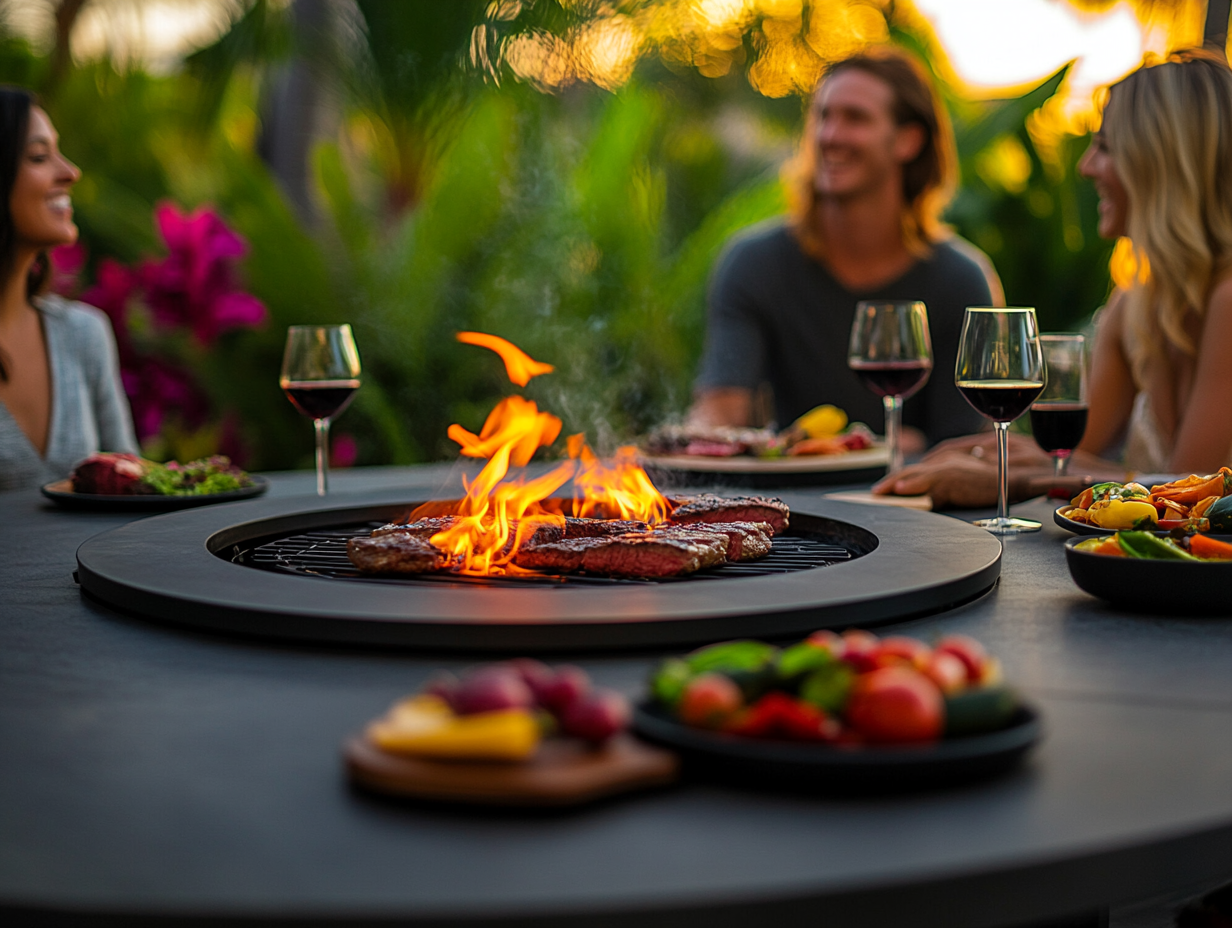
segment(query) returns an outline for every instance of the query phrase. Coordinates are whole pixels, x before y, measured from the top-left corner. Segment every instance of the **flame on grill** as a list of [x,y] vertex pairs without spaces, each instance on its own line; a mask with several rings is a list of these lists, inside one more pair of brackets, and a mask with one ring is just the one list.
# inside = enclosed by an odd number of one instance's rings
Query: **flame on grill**
[[[671,508],[636,461],[636,448],[622,446],[609,464],[599,460],[580,434],[568,437],[568,459],[542,476],[528,480],[523,476],[507,479],[511,467],[525,467],[539,448],[553,444],[563,427],[560,418],[540,410],[535,402],[514,394],[497,403],[477,435],[454,423],[447,431],[464,456],[488,460],[475,480],[462,479],[466,494],[454,510],[455,523],[430,538],[431,543],[448,555],[456,572],[478,575],[523,573],[512,562],[519,548],[544,524],[564,524],[564,515],[543,503],[572,478],[582,498],[573,500],[572,513],[584,517],[639,519],[653,523],[665,520]],[[523,387],[534,376],[553,371],[552,365],[535,361],[507,340],[482,333],[458,332],[458,341],[491,349],[503,358],[510,381]],[[410,518],[428,514],[417,510]]]

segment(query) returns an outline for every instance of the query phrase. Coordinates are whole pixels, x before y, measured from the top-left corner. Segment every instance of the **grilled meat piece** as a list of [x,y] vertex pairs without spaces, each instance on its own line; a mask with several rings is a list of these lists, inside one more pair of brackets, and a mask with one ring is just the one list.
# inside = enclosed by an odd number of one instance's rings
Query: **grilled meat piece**
[[443,565],[443,553],[423,539],[407,533],[388,533],[375,537],[357,537],[349,539],[347,545],[347,556],[360,571],[378,573],[422,573],[434,570]]
[[588,550],[611,543],[613,539],[609,537],[580,537],[521,547],[513,559],[516,566],[528,569],[547,570],[559,573],[571,573],[581,569],[584,556]]
[[415,536],[426,540],[435,534],[451,526],[455,520],[454,515],[421,519],[407,523],[389,523],[372,531],[371,536],[375,538],[383,535],[395,533]]
[[769,524],[753,522],[697,522],[688,524],[689,529],[697,532],[721,534],[728,538],[727,560],[731,562],[752,560],[769,554],[771,550],[773,530]]
[[643,532],[648,530],[648,525],[644,522],[637,520],[626,520],[583,518],[566,517],[564,535],[565,539],[589,537],[604,537],[636,532]]
[[671,514],[672,523],[683,525],[700,522],[762,522],[771,525],[773,535],[782,532],[788,528],[790,511],[787,505],[777,498],[750,497],[722,497],[710,494],[678,498],[672,501],[676,507]]
[[[603,544],[587,548],[583,552],[581,566],[587,572],[616,577],[643,578],[659,578],[684,575],[698,570],[715,562],[716,554],[722,549],[706,543],[704,535],[699,538],[682,537],[679,533],[653,532],[641,534],[629,534],[606,540]],[[722,536],[711,536],[716,540]]]
[[[419,538],[426,541],[439,532],[451,527],[456,520],[454,516],[423,518],[409,523],[392,523],[379,527],[372,532],[372,537],[396,534]],[[564,527],[557,523],[543,523],[537,525],[529,538],[523,544],[540,544],[560,540],[564,535]],[[510,537],[505,546],[506,552],[511,548],[516,537],[519,524],[517,519],[510,523]]]
[[704,568],[721,565],[727,562],[730,545],[728,537],[722,533],[695,530],[694,526],[659,525],[650,534],[655,537],[673,538],[694,543],[706,549],[701,556],[700,568]]

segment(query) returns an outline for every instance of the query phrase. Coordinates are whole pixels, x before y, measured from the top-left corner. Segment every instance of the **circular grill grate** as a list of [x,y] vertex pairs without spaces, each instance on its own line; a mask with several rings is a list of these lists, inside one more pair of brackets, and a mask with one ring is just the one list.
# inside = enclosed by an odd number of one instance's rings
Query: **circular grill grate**
[[650,580],[633,580],[578,574],[564,576],[544,574],[494,577],[473,577],[445,572],[410,576],[372,575],[359,572],[346,557],[346,543],[350,537],[365,536],[384,522],[375,521],[329,528],[271,540],[257,546],[233,552],[232,562],[261,569],[307,576],[362,582],[418,585],[423,583],[495,586],[532,584],[554,586],[596,585],[603,586],[635,584],[684,582],[766,576],[822,567],[850,560],[860,555],[824,536],[791,532],[774,537],[771,554],[754,561],[727,564],[681,577]]

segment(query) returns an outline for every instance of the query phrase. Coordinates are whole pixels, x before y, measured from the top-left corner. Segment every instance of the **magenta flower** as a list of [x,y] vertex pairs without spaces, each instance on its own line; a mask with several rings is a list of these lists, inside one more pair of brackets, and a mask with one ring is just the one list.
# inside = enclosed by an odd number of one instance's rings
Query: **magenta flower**
[[248,252],[245,240],[228,227],[212,209],[204,207],[189,215],[182,214],[172,203],[161,203],[154,213],[160,232],[169,252],[162,261],[147,261],[140,271],[146,299],[156,322],[164,327],[188,327],[201,344],[210,345],[222,332],[241,327],[257,327],[264,323],[267,315],[264,305],[254,297],[241,291],[236,284],[235,263]]
[[125,364],[121,374],[124,387],[129,399],[138,440],[143,441],[158,435],[168,419],[178,421],[189,430],[201,427],[209,417],[209,401],[189,374],[153,357],[141,356],[133,359],[131,364]]
[[108,315],[116,337],[122,364],[127,367],[134,354],[128,327],[128,314],[129,302],[138,283],[137,273],[109,258],[104,258],[96,269],[95,284],[80,295],[82,301],[98,308]]
[[72,298],[79,286],[78,276],[84,265],[86,257],[86,249],[82,243],[77,242],[70,244],[58,246],[50,250],[51,272],[50,289],[57,294]]

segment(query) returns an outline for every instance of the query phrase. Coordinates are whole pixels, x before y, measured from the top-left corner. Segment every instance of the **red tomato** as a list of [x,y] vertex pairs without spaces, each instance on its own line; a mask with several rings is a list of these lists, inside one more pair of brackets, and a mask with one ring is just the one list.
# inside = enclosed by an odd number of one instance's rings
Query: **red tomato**
[[837,657],[841,656],[845,647],[843,639],[833,631],[827,630],[820,630],[811,634],[806,640],[808,644],[829,650],[831,654]]
[[968,682],[977,683],[982,680],[988,660],[987,652],[979,642],[969,636],[958,634],[943,637],[934,650],[952,653],[963,662],[966,668]]
[[859,676],[854,683],[846,710],[846,716],[851,725],[869,740],[879,742],[913,742],[934,740],[942,734],[944,723],[944,702],[941,692],[935,684],[922,674],[906,667],[886,667]]
[[730,678],[718,673],[703,673],[689,682],[682,693],[677,710],[679,717],[687,724],[703,727],[718,727],[741,708],[743,699],[740,689]]
[[967,673],[966,664],[954,654],[947,651],[935,651],[931,655],[926,665],[923,669],[925,674],[940,688],[942,692],[948,694],[963,689],[967,684]]
[[876,666],[885,666],[904,665],[923,670],[927,664],[931,653],[927,645],[917,639],[904,636],[889,636],[881,640],[871,654],[871,659]]
[[858,672],[865,672],[877,667],[871,656],[879,643],[878,637],[866,631],[856,630],[850,630],[842,634],[843,648],[840,659],[852,666]]

